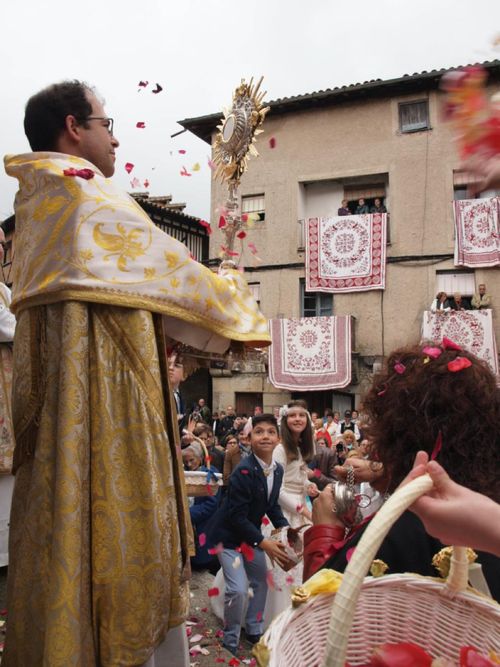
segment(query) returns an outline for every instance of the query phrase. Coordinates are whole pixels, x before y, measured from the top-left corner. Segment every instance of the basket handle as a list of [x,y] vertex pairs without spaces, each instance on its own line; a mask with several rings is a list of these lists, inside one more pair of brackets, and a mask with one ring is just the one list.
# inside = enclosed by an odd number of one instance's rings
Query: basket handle
[[[415,479],[395,492],[376,514],[369,524],[358,544],[346,569],[340,587],[335,596],[331,611],[324,663],[324,667],[344,667],[349,635],[357,602],[365,576],[381,544],[394,523],[413,502],[432,488],[433,484],[430,475],[426,474]],[[453,594],[466,588],[468,577],[468,565],[465,547],[454,547],[449,576],[446,585],[446,590]]]
[[204,455],[206,466],[208,468],[210,468],[210,459],[207,447],[203,441],[192,434],[193,440],[196,442],[201,445]]

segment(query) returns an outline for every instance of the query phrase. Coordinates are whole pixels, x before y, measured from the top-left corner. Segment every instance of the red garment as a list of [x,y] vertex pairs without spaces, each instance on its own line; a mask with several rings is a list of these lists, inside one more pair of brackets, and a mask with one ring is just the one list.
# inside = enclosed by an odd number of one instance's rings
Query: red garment
[[351,530],[347,538],[344,538],[345,530],[344,526],[335,526],[324,524],[313,526],[307,530],[304,534],[303,569],[303,581],[307,580],[321,568],[327,560],[343,548],[348,541],[356,534],[359,529],[367,523],[374,515],[367,517],[359,524]]
[[325,439],[329,448],[333,447],[332,446],[332,441],[330,433],[325,429],[324,430],[320,430],[315,434],[315,438],[316,440],[321,439]]

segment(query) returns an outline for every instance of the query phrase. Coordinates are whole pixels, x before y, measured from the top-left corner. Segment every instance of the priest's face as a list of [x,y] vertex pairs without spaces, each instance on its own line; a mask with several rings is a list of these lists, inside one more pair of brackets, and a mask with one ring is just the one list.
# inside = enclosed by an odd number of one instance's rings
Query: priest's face
[[92,111],[89,118],[85,122],[81,124],[80,155],[93,164],[102,172],[105,177],[111,177],[115,170],[115,150],[120,145],[118,141],[111,132],[112,128],[110,119],[107,117],[103,106],[96,96],[87,91],[87,98],[92,107]]

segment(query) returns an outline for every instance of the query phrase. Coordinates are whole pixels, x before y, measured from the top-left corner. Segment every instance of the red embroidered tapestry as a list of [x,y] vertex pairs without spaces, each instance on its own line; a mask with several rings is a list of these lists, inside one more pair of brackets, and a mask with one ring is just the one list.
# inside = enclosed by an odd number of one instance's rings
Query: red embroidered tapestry
[[308,219],[306,239],[306,287],[308,291],[337,292],[363,291],[377,289],[385,289],[386,239],[386,214],[369,214],[338,217]]
[[495,197],[486,199],[460,200],[454,202],[454,210],[456,231],[455,240],[455,254],[454,259],[455,265],[461,265],[471,267],[488,267],[500,265],[499,211],[500,207],[500,198]]
[[270,321],[272,343],[269,352],[269,380],[275,387],[294,391],[314,391],[346,387],[351,382],[351,316],[339,316],[337,317],[323,317],[276,319]]

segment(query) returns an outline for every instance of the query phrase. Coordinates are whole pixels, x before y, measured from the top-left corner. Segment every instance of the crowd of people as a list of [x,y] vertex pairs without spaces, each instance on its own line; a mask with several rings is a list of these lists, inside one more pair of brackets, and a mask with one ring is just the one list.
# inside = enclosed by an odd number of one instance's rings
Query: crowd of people
[[456,292],[450,297],[446,292],[442,291],[438,292],[429,309],[433,312],[441,313],[454,311],[473,310],[482,310],[491,308],[491,296],[487,293],[485,283],[478,284],[477,292],[469,299],[463,298],[462,293]]
[[[389,355],[358,410],[309,412],[306,402],[297,399],[267,414],[257,405],[251,416],[237,415],[232,407],[214,414],[203,397],[189,410],[182,397],[183,365],[171,342],[188,336],[194,347],[219,350],[221,336],[260,347],[270,342],[266,323],[239,272],[215,274],[190,258],[187,248],[153,226],[147,215],[110,181],[119,144],[97,92],[80,81],[68,81],[45,88],[28,101],[24,127],[33,153],[6,157],[6,172],[20,180],[16,203],[16,257],[13,301],[3,289],[0,308],[2,371],[11,365],[12,377],[1,381],[3,411],[12,421],[15,440],[3,428],[2,465],[15,474],[14,489],[0,486],[2,496],[13,494],[9,526],[8,620],[3,665],[11,667],[60,664],[188,667],[189,656],[185,623],[188,614],[190,566],[211,568],[220,579],[225,648],[237,655],[243,625],[248,642],[257,643],[265,627],[289,602],[289,589],[325,566],[343,572],[364,531],[389,494],[413,477],[428,472],[435,486],[395,523],[376,556],[393,572],[435,574],[430,563],[445,541],[476,548],[490,594],[500,600],[500,459],[500,396],[495,378],[487,364],[449,340],[400,348]],[[183,469],[223,478],[220,491],[186,499]],[[208,321],[192,286],[196,281],[215,304],[220,321]],[[176,293],[159,292],[155,281],[166,265],[178,275]],[[147,251],[131,253],[129,246],[140,233],[155,237]],[[94,242],[95,252],[107,251],[97,278],[87,266],[96,256],[87,246]],[[478,309],[491,306],[484,283],[471,304]],[[370,209],[361,198],[355,213],[384,212],[380,199]],[[437,296],[435,309],[446,312],[447,296]],[[500,182],[498,164],[483,183]],[[127,283],[118,281],[111,266],[116,261],[116,271],[127,272]],[[100,229],[115,223],[118,237]]]

